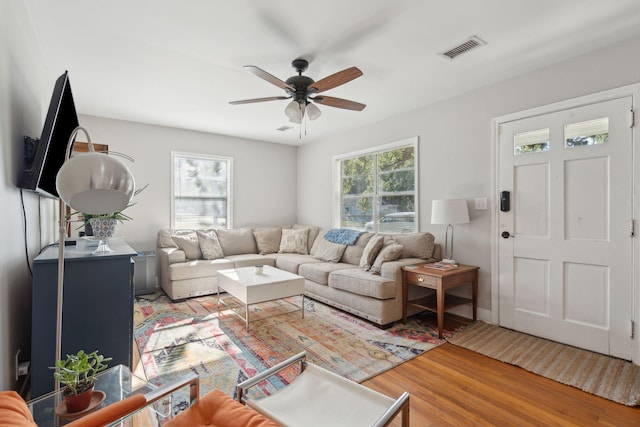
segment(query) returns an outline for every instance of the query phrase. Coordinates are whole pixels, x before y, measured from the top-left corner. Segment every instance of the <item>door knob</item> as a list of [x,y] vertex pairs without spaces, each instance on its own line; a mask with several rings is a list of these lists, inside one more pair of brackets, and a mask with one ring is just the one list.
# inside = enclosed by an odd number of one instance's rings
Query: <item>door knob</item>
[[512,237],[508,231],[505,231],[501,233],[501,236],[506,239],[509,239],[507,238]]

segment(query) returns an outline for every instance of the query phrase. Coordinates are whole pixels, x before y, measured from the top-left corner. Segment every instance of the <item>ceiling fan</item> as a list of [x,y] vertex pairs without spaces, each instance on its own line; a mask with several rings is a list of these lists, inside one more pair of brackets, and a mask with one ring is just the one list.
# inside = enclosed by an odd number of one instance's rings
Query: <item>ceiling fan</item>
[[317,119],[322,113],[313,103],[350,110],[362,111],[367,105],[350,100],[317,94],[339,86],[363,75],[362,71],[356,67],[350,67],[322,79],[316,82],[311,78],[301,74],[308,69],[309,62],[304,59],[295,59],[291,64],[298,74],[283,81],[256,66],[248,65],[243,67],[250,72],[272,84],[281,88],[286,92],[286,96],[278,96],[235,101],[229,103],[234,105],[279,100],[292,99],[285,109],[285,113],[292,123],[301,123],[305,115],[311,120]]

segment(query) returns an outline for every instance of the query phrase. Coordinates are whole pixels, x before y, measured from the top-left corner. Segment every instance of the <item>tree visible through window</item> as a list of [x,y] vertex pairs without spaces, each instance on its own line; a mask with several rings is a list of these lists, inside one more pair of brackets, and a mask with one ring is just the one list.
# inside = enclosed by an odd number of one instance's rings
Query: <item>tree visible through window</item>
[[340,172],[340,226],[378,232],[400,233],[417,231],[416,212],[416,143],[391,149],[376,151],[351,157],[346,157],[339,160]]
[[230,191],[232,159],[212,156],[173,152],[173,195],[172,224],[173,228],[201,229],[210,228],[230,228]]

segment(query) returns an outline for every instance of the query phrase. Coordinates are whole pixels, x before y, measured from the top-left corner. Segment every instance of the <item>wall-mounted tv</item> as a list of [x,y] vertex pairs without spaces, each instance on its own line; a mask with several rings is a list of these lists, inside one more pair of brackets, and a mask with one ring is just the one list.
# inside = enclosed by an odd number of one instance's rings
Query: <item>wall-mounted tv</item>
[[56,81],[40,139],[36,140],[26,137],[24,143],[24,163],[18,177],[18,187],[30,190],[49,198],[58,198],[56,187],[56,175],[64,162],[68,141],[73,131],[79,124],[69,80],[68,72],[66,71]]

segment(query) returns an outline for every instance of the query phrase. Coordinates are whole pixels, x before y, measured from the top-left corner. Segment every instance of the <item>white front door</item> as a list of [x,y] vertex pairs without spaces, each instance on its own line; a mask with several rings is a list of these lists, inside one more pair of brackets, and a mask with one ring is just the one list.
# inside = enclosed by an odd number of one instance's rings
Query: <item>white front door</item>
[[632,97],[618,99],[499,124],[499,190],[507,192],[511,203],[500,207],[498,256],[499,270],[499,317],[502,326],[586,349],[631,360],[631,342],[633,251],[632,233],[633,181],[631,111]]

